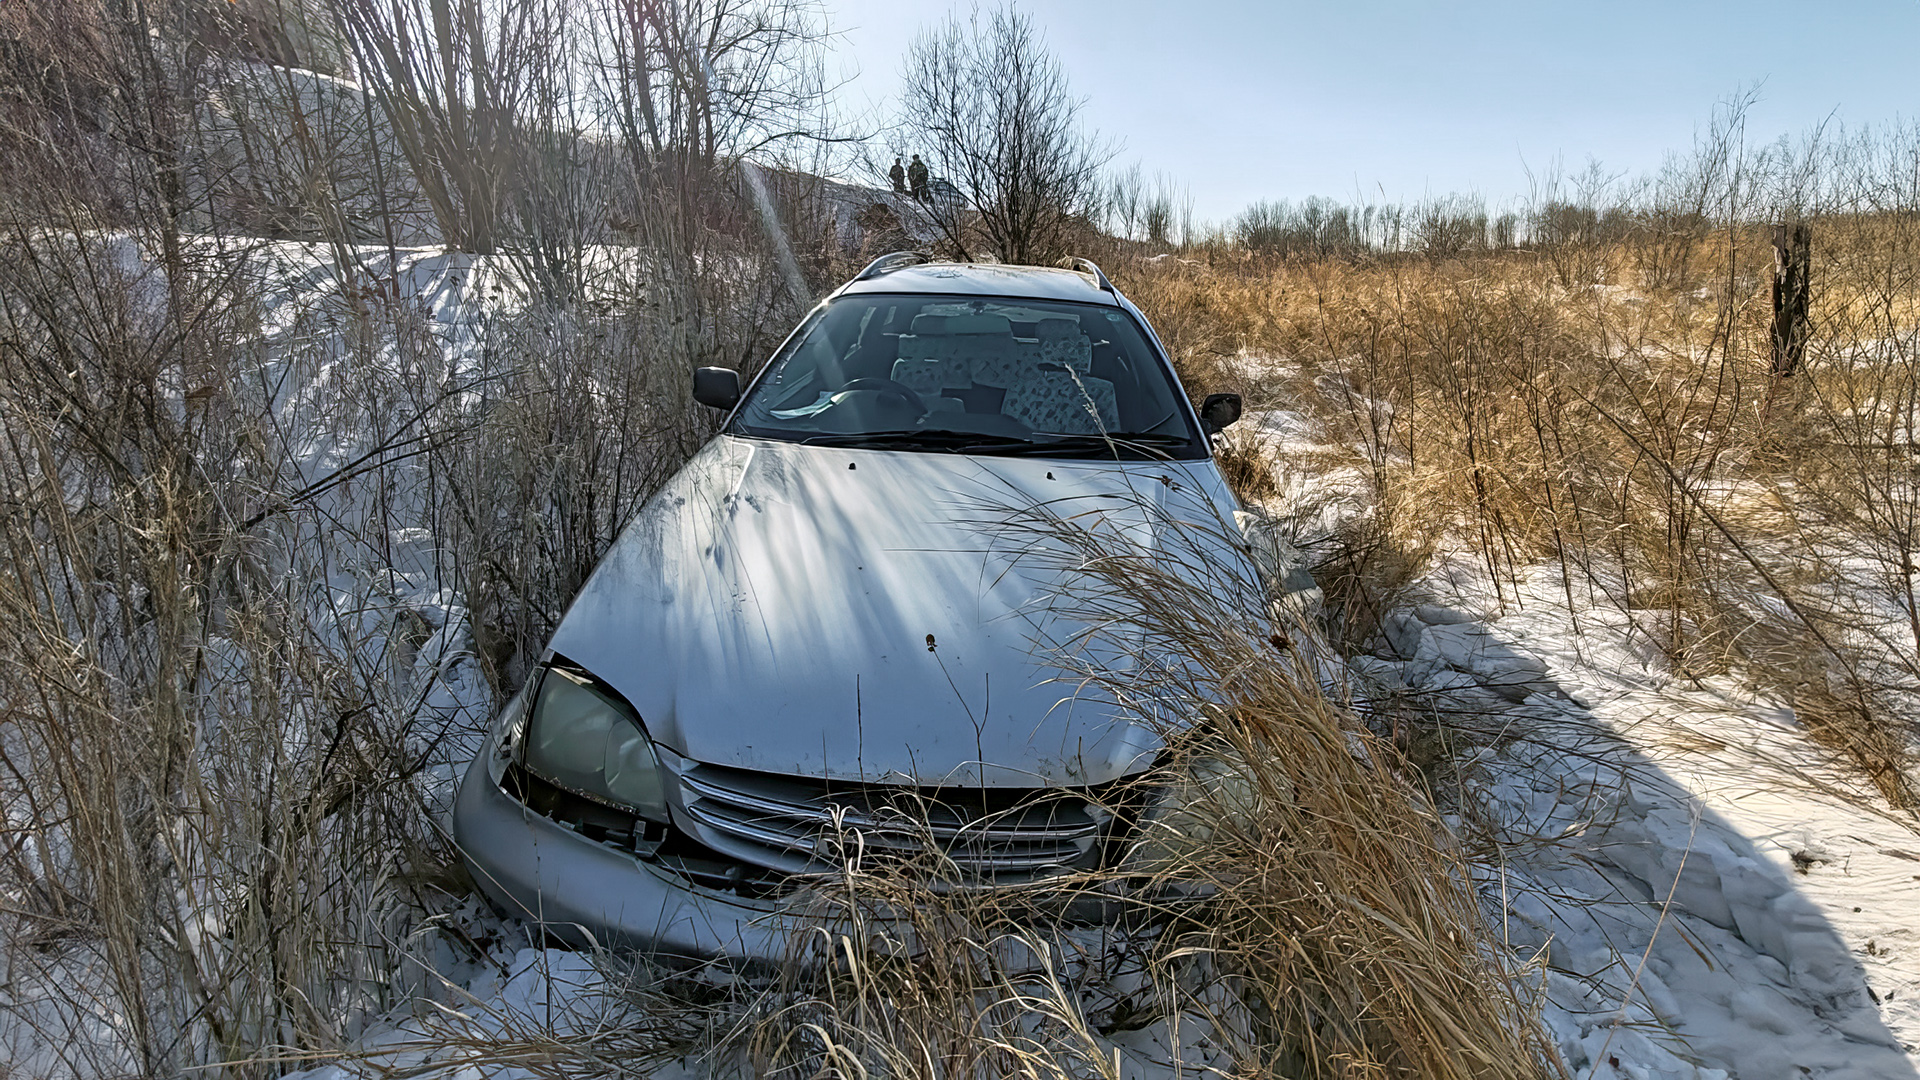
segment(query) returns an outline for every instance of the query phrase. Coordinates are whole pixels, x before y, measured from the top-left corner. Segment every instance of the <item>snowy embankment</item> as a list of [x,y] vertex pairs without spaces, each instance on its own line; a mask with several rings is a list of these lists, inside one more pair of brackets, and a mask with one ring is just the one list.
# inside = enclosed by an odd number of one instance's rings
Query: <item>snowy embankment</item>
[[[208,237],[194,241],[193,255],[255,275],[259,336],[221,385],[167,387],[177,417],[230,424],[261,451],[218,463],[255,516],[232,576],[265,594],[291,596],[288,621],[300,634],[272,642],[265,661],[243,641],[245,621],[209,622],[204,666],[192,683],[206,773],[261,759],[296,763],[302,783],[341,764],[313,749],[327,747],[328,718],[289,669],[303,663],[345,674],[331,681],[390,723],[389,733],[409,763],[409,792],[394,803],[431,808],[449,806],[457,769],[470,759],[493,699],[475,654],[461,580],[434,529],[425,447],[437,438],[423,422],[429,403],[468,404],[488,377],[480,330],[488,305],[499,306],[499,266],[438,250],[360,250],[359,279],[346,278],[330,250],[320,245]],[[138,1075],[137,1020],[128,1016],[126,979],[118,979],[91,925],[52,941],[0,942],[0,1075],[37,1077]],[[347,927],[395,960],[365,976],[328,972],[347,1004],[321,1018],[349,1040],[378,1025],[385,999],[433,994],[440,986],[409,954],[449,950],[431,934],[395,939],[426,913],[394,881],[392,847],[351,854],[366,876],[353,882],[366,926]],[[232,854],[196,833],[177,842],[204,845],[201,862],[182,872],[176,900],[195,936],[170,951],[200,970],[219,972],[245,958],[233,927],[244,920],[247,897],[218,874]],[[84,240],[136,302],[165,294],[162,272],[127,237],[104,234]],[[49,880],[64,871],[72,845],[61,821],[33,820],[10,798],[6,824],[41,847]],[[405,349],[364,329],[368,309],[385,301],[414,332]],[[138,987],[158,1004],[176,992],[175,973],[153,962]],[[259,729],[244,727],[262,687],[284,693]],[[438,827],[429,812],[379,835],[425,837]],[[332,918],[348,903],[331,891],[316,897],[316,920]],[[229,795],[221,807],[237,820],[257,805]],[[32,756],[16,752],[9,765],[31,769]],[[257,806],[285,808],[266,793]],[[176,1039],[191,1046],[191,1027]]]
[[[411,700],[427,804],[450,807],[458,769],[472,756],[493,699],[475,655],[467,607],[442,538],[435,531],[428,467],[417,451],[437,438],[424,420],[437,403],[472,412],[492,377],[483,327],[488,317],[517,303],[514,275],[500,261],[432,248],[357,250],[359,280],[345,278],[332,252],[319,245],[290,242],[264,245],[259,264],[269,268],[262,312],[263,350],[259,368],[245,380],[259,396],[240,404],[259,407],[289,473],[282,487],[299,494],[270,518],[288,550],[286,570],[315,576],[314,588],[340,615],[342,646],[357,644],[377,671],[410,654],[411,661],[391,690]],[[409,349],[384,341],[369,350],[354,326],[379,302],[406,309],[416,335]]]

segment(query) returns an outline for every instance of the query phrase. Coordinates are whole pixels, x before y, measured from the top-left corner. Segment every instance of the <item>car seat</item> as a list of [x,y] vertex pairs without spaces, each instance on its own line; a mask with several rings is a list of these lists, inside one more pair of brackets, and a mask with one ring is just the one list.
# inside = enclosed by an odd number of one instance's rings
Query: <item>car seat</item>
[[1091,342],[1074,321],[1066,319],[1042,319],[1036,326],[1036,339],[1033,343],[1017,342],[1019,362],[1011,371],[1002,412],[1037,431],[1071,434],[1099,434],[1117,427],[1116,395],[1112,382],[1092,376]]
[[998,411],[1034,430],[1072,434],[1096,434],[1116,427],[1116,398],[1113,383],[1092,376],[1091,342],[1072,319],[1042,319],[1036,326],[1035,340],[1014,338],[1010,321],[1005,316],[987,314],[943,316],[922,314],[914,317],[908,334],[901,334],[892,378],[930,398],[942,395],[965,397],[999,391]]
[[948,316],[921,314],[913,318],[908,331],[898,338],[898,357],[892,368],[892,378],[924,395],[938,396],[945,390],[963,390],[973,386],[974,360],[985,352],[993,351],[992,346],[982,347],[982,337],[1010,336],[1010,324],[1004,317],[991,315]]

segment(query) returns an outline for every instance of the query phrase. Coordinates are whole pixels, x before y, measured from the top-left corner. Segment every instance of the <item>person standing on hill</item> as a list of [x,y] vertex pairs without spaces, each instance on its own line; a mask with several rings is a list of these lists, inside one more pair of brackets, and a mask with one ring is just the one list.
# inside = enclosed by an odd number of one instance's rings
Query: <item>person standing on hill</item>
[[906,173],[898,156],[888,172],[893,192],[897,194],[907,194]]
[[913,198],[923,202],[929,199],[928,180],[928,170],[918,154],[914,154],[911,163],[907,168],[906,174]]

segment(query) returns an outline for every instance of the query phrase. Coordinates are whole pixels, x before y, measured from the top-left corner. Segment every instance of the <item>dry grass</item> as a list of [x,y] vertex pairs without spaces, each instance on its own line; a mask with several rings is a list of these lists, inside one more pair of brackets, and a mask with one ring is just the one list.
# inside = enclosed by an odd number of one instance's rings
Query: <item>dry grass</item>
[[[1390,538],[1446,537],[1475,551],[1499,590],[1530,563],[1558,561],[1570,585],[1601,591],[1632,612],[1682,675],[1698,678],[1731,669],[1796,702],[1810,735],[1848,757],[1896,806],[1916,808],[1912,722],[1920,696],[1920,628],[1911,594],[1916,524],[1911,438],[1916,374],[1915,211],[1817,221],[1812,345],[1803,375],[1782,381],[1768,374],[1770,249],[1760,228],[1701,230],[1682,257],[1642,235],[1586,244],[1578,254],[1584,280],[1562,285],[1567,253],[1547,247],[1437,259],[1393,256],[1272,262],[1225,249],[1205,259],[1121,267],[1122,284],[1154,319],[1195,385],[1241,383],[1250,403],[1304,411],[1364,460]],[[1891,589],[1894,609],[1872,608],[1858,594]]]
[[1163,522],[1159,546],[1149,551],[1120,541],[1117,529],[1050,507],[1013,530],[1036,537],[1028,556],[1077,573],[1057,607],[1089,630],[1063,645],[1067,667],[1144,723],[1160,726],[1171,747],[1167,783],[1186,798],[1180,809],[1151,820],[1142,856],[1155,884],[1172,895],[1205,897],[1172,912],[1161,944],[1169,956],[1200,956],[1236,986],[1257,1040],[1246,1066],[1265,1076],[1536,1076],[1550,1059],[1469,891],[1459,858],[1409,787],[1391,748],[1378,743],[1324,688],[1320,632],[1279,606],[1225,552],[1238,538],[1232,527]]

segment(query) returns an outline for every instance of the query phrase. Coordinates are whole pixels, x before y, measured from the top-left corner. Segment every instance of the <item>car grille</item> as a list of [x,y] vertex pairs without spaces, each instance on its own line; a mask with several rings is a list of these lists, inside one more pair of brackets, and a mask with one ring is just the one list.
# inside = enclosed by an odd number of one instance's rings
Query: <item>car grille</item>
[[967,877],[1000,879],[1032,877],[1063,868],[1093,865],[1113,817],[1076,789],[938,789],[877,785],[844,785],[700,765],[679,774],[680,810],[705,843],[746,862],[790,873],[823,872],[851,859],[872,862],[922,860],[936,853]]

